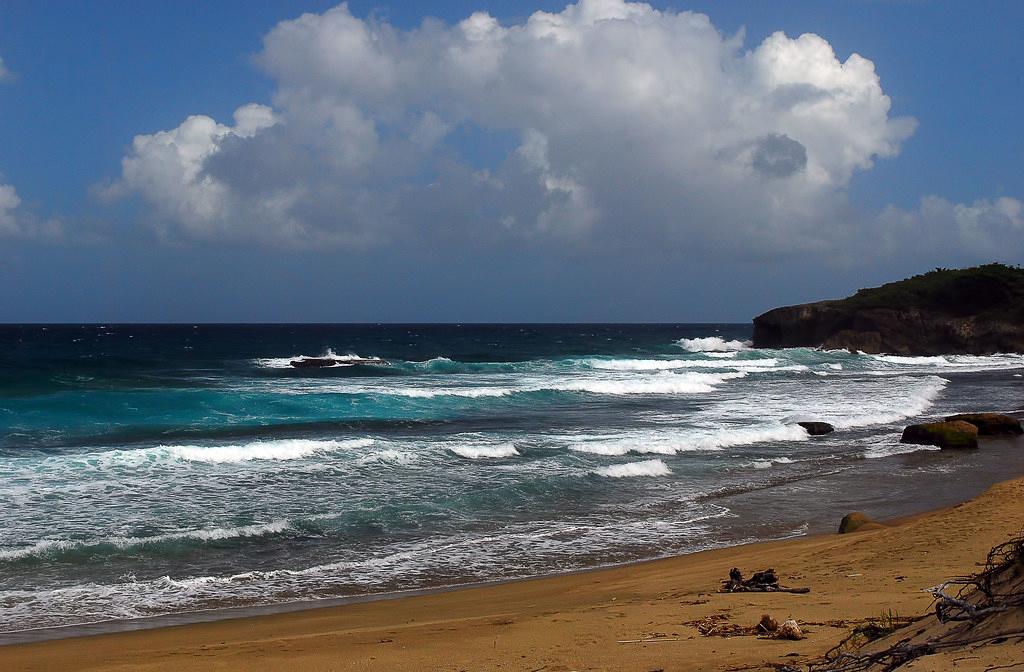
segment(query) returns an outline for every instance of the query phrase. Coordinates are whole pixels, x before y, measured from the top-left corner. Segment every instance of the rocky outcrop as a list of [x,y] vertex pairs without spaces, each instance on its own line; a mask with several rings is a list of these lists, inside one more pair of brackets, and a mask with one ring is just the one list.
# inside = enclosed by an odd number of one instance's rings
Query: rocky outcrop
[[889,353],[909,355],[967,354],[990,354],[998,352],[1024,352],[1024,269],[991,264],[964,270],[939,270],[876,288],[859,290],[854,296],[843,299],[776,308],[754,318],[753,346],[757,348],[818,347],[875,353]]
[[806,430],[809,435],[814,436],[818,436],[828,434],[834,432],[834,427],[830,424],[825,422],[807,421],[797,422],[797,424]]
[[343,358],[335,357],[303,357],[290,361],[290,365],[295,368],[325,368],[339,366],[374,365],[386,365],[389,363],[382,359],[374,357],[368,358],[363,358],[351,356],[347,356]]
[[962,421],[949,421],[911,425],[905,428],[900,440],[901,443],[936,446],[945,449],[970,449],[978,447],[978,429],[975,425]]
[[944,419],[947,421],[961,421],[966,422],[977,427],[979,436],[1011,436],[1024,434],[1020,421],[1016,418],[1007,415],[995,413],[970,413],[954,415]]

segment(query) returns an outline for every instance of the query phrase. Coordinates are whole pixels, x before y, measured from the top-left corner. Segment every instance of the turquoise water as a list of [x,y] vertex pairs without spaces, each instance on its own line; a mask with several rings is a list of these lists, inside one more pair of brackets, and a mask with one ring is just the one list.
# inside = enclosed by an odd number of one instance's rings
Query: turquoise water
[[[750,349],[748,325],[124,326],[0,327],[0,632],[16,631],[241,606],[274,604],[542,574],[825,529],[843,512],[860,507],[885,516],[952,500],[1024,466],[1018,454],[994,449],[955,456],[897,442],[906,421],[972,408],[1019,411],[1023,356],[901,358],[800,349],[771,351]],[[384,358],[388,364],[295,370],[292,358],[329,353]],[[794,422],[805,418],[833,422],[837,433],[812,440]]]

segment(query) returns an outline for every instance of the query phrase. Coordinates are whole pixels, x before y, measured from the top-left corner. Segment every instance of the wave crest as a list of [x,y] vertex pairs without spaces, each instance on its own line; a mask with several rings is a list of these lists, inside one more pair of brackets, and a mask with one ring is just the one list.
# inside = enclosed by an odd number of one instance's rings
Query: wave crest
[[59,556],[71,553],[100,552],[109,548],[120,550],[144,547],[157,544],[194,541],[203,542],[249,537],[258,537],[279,534],[293,529],[291,521],[280,520],[268,523],[222,528],[213,528],[167,533],[146,537],[117,536],[88,540],[71,540],[49,539],[40,540],[29,546],[0,549],[0,561],[11,561],[34,557],[38,558]]
[[197,446],[193,445],[173,446],[159,446],[156,450],[164,450],[172,456],[185,461],[208,463],[232,463],[256,460],[290,460],[306,458],[317,454],[349,449],[367,448],[374,443],[372,439],[327,440],[285,439],[273,441],[259,441],[241,445],[213,446]]
[[725,340],[719,337],[688,338],[679,339],[676,343],[685,350],[692,352],[725,352],[745,350],[750,348],[751,344],[749,341],[729,340]]
[[668,466],[661,459],[653,459],[644,461],[634,462],[614,465],[598,468],[595,473],[602,476],[614,478],[641,477],[652,477],[668,475],[672,473]]

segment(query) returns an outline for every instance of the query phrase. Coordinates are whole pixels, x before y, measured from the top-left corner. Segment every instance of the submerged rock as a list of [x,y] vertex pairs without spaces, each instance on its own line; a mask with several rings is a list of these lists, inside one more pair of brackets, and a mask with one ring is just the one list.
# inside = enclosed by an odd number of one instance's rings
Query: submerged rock
[[936,446],[945,449],[970,449],[978,447],[977,439],[979,431],[976,426],[967,422],[957,420],[952,421],[917,424],[906,427],[900,439],[901,443]]
[[947,421],[961,421],[966,422],[977,427],[978,434],[985,436],[1018,435],[1024,434],[1020,421],[1016,418],[1007,415],[995,413],[970,413],[954,415],[944,419]]
[[295,368],[323,368],[339,366],[372,365],[387,365],[388,361],[375,357],[365,358],[349,356],[344,357],[303,357],[296,359],[290,361],[290,365]]
[[830,423],[815,421],[807,421],[805,422],[798,422],[797,424],[806,430],[809,435],[816,436],[825,435],[834,431],[834,427]]
[[337,359],[325,357],[303,357],[290,362],[290,366],[297,368],[320,368],[336,366],[338,363]]
[[880,529],[886,526],[872,519],[862,512],[853,512],[843,517],[838,530],[838,534],[845,534],[855,532],[859,530],[865,531],[875,529]]

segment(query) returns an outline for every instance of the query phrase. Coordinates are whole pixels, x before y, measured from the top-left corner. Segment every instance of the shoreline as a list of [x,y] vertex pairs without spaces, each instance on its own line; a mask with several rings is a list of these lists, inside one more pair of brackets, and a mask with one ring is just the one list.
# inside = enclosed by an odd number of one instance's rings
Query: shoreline
[[[989,548],[1024,527],[1024,510],[1017,503],[1024,495],[1024,476],[996,484],[963,503],[889,520],[886,528],[847,535],[820,533],[538,577],[343,599],[344,604],[300,603],[273,606],[274,612],[215,618],[208,620],[0,646],[0,668],[15,670],[74,669],[202,669],[214,662],[224,669],[333,669],[329,661],[350,660],[357,669],[498,669],[503,662],[513,669],[587,669],[586,661],[598,660],[597,669],[653,669],[670,664],[683,648],[694,661],[726,662],[754,664],[780,649],[807,657],[822,653],[850,630],[827,624],[875,617],[890,608],[902,615],[923,614],[931,600],[922,590],[956,574],[970,573]],[[685,622],[713,615],[744,626],[755,623],[762,612],[811,624],[808,638],[799,642],[766,641],[750,637],[702,637]],[[811,595],[765,594],[719,594],[714,591],[733,565],[748,573],[774,565],[786,585],[809,585]],[[673,642],[619,644],[624,640],[644,639],[660,633]],[[946,540],[942,532],[955,528],[958,534]],[[479,646],[455,646],[468,638]]]
[[[807,532],[808,522],[803,523],[804,532],[789,531],[758,539],[739,538],[684,552],[672,552],[627,560],[591,565],[527,576],[514,576],[452,584],[437,584],[398,590],[270,603],[207,608],[128,619],[113,619],[0,632],[0,649],[11,646],[205,624],[242,619],[268,617],[378,602],[386,602],[445,593],[486,588],[517,583],[574,576],[580,574],[606,571],[692,556],[714,551],[727,551],[794,539],[806,539],[832,535],[844,511],[826,519],[820,513],[814,516],[818,521]],[[923,507],[919,502],[905,502],[895,515],[874,516],[878,521],[893,527],[922,516],[939,512],[969,500],[1002,481],[991,478],[975,482],[955,499],[945,496]],[[1024,439],[993,437],[987,441],[987,452],[1024,449]],[[894,455],[890,459],[921,459],[923,453],[939,455],[941,451],[917,451]],[[1024,463],[1008,475],[1010,480],[1019,477],[1024,479]]]

